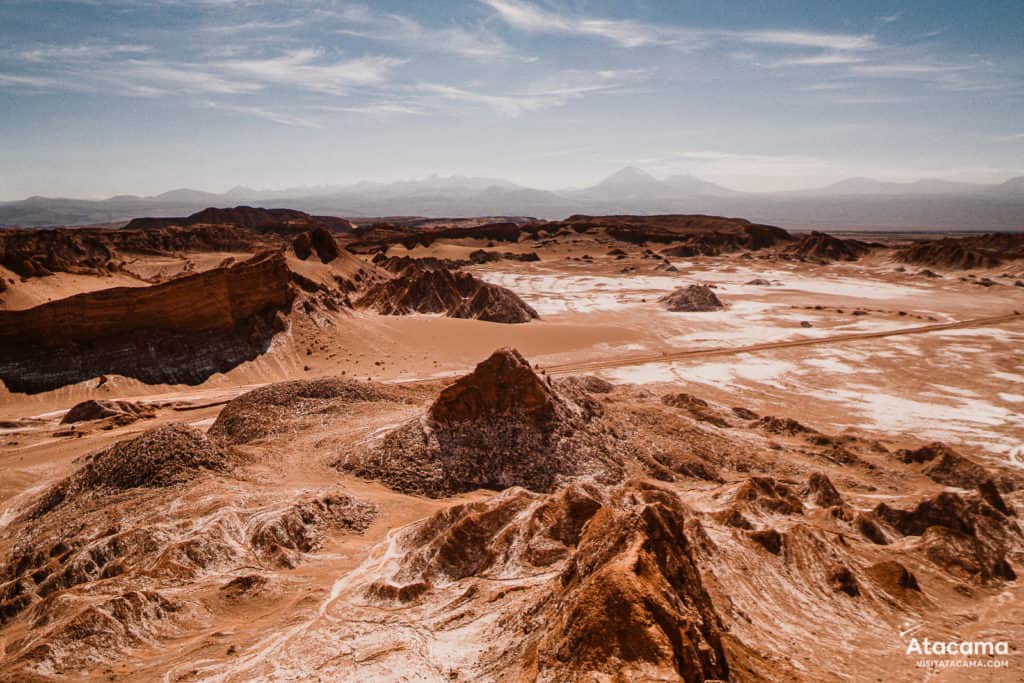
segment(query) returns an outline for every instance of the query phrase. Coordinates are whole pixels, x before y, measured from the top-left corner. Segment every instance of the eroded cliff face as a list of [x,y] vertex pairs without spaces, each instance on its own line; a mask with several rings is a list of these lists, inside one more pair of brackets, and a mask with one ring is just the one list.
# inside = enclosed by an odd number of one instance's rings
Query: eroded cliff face
[[274,334],[284,327],[278,314],[290,307],[289,271],[284,256],[278,252],[263,252],[246,261],[146,288],[123,287],[82,294],[25,310],[0,312],[0,378],[12,392],[38,393],[105,374],[121,374],[149,383],[200,383],[216,372],[223,372],[266,351]]

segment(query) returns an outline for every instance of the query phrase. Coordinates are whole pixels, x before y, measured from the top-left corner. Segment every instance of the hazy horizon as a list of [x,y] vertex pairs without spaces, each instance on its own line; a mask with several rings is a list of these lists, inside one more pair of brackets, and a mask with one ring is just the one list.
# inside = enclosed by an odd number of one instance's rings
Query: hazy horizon
[[[582,184],[562,187],[543,187],[522,185],[506,178],[437,173],[394,180],[358,179],[345,182],[283,187],[255,187],[239,184],[211,189],[202,187],[169,187],[153,194],[142,195],[120,192],[110,195],[56,197],[52,195],[34,195],[9,200],[0,198],[0,202],[21,201],[34,197],[63,198],[90,201],[102,201],[124,197],[154,198],[178,192],[191,191],[216,195],[230,195],[237,192],[242,197],[264,195],[277,195],[286,200],[288,192],[294,191],[294,198],[311,197],[340,190],[349,190],[363,185],[381,187],[406,184],[428,186],[432,181],[439,184],[456,185],[462,182],[468,187],[490,182],[497,186],[510,184],[520,188],[558,193],[569,193],[586,190],[612,180],[621,173],[639,172],[657,181],[662,181],[687,177],[697,181],[713,182],[690,174],[654,175],[639,167],[630,165],[586,185]],[[863,181],[867,183],[879,182],[912,187],[915,183],[944,182],[941,178],[916,178],[908,180],[889,181],[863,176],[843,178],[836,182],[776,190],[743,190],[720,183],[713,183],[723,189],[742,194],[762,194],[769,195],[788,192],[800,192],[827,191],[835,185]],[[962,182],[963,186],[993,187],[1024,176],[1012,176],[985,183]],[[869,194],[865,190],[858,193]],[[273,201],[272,197],[264,201]]]
[[628,165],[660,177],[684,173],[743,192],[816,188],[854,176],[902,183],[924,178],[993,184],[1024,173],[1024,5],[1018,2],[959,3],[865,2],[839,8],[815,3],[716,3],[714,7],[664,2],[565,2],[514,0],[422,3],[272,2],[205,0],[28,2],[16,0],[0,7],[1,202],[32,196],[102,198],[123,194],[150,196],[180,187],[220,193],[239,185],[262,189],[393,181],[452,175],[498,178],[536,189],[589,186]]

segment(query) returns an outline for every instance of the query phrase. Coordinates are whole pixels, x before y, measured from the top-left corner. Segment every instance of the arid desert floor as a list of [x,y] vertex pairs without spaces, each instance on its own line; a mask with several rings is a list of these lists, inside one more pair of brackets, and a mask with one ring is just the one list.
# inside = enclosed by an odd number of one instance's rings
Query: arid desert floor
[[[143,226],[147,238],[74,245],[8,245],[0,282],[0,491],[0,680],[802,681],[1010,681],[1024,678],[1024,528],[1024,260],[1010,253],[976,263],[974,243],[939,245],[923,256],[898,234],[872,243],[795,234],[747,244],[748,228],[731,224],[678,228],[646,218],[638,227],[601,219],[489,230],[490,221],[315,229],[309,216],[284,231],[231,223]],[[922,669],[904,633],[945,641],[1006,641],[1010,652],[969,669]],[[672,310],[661,298],[694,285],[718,301],[710,310]],[[90,258],[44,261],[58,247]],[[707,235],[735,234],[742,239],[708,247]]]

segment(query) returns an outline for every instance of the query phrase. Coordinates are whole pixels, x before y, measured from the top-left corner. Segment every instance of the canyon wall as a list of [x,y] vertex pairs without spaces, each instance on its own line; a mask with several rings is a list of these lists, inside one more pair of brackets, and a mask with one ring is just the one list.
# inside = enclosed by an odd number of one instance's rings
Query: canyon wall
[[264,352],[283,321],[276,315],[290,306],[289,270],[281,252],[263,252],[244,262],[148,287],[122,287],[85,293],[25,310],[0,311],[0,378],[11,391],[37,393],[105,374],[122,374],[150,383],[175,383],[198,384],[216,372],[225,371]]

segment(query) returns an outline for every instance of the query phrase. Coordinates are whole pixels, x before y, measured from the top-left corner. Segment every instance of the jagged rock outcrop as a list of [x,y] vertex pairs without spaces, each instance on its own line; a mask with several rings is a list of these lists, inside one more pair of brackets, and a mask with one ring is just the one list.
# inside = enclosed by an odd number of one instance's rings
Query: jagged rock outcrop
[[705,285],[690,285],[678,289],[658,299],[671,312],[705,312],[723,309],[724,305],[714,292]]
[[924,464],[922,472],[935,481],[945,485],[969,489],[977,487],[987,480],[990,476],[983,467],[963,456],[942,442],[934,442],[916,449],[905,449],[897,452],[895,456],[905,463]]
[[871,251],[872,246],[865,242],[853,239],[842,239],[820,232],[814,231],[804,236],[795,244],[785,250],[803,259],[821,261],[855,261]]
[[322,263],[329,263],[342,254],[332,233],[323,227],[317,227],[312,230],[300,234],[292,241],[292,247],[297,257],[305,261],[315,252]]
[[920,546],[929,560],[958,575],[983,581],[1013,581],[1016,577],[1016,573],[1007,559],[1008,548],[1020,543],[1022,532],[1015,522],[1002,511],[989,504],[982,495],[963,496],[947,491],[919,502],[912,510],[895,508],[884,503],[877,505],[873,514],[901,536],[921,536]]
[[474,371],[443,390],[425,414],[387,433],[369,447],[346,454],[337,465],[360,476],[379,479],[397,490],[437,497],[478,488],[502,489],[519,485],[536,491],[549,491],[561,481],[586,475],[604,477],[615,476],[621,468],[614,437],[595,420],[601,408],[586,394],[565,383],[558,388],[535,372],[515,349],[501,349],[479,364]]
[[122,287],[80,294],[25,310],[0,311],[0,377],[11,391],[37,393],[102,375],[121,374],[150,383],[175,383],[198,384],[214,373],[226,371],[265,352],[273,335],[283,327],[282,312],[289,308],[293,295],[289,286],[289,271],[282,253],[267,251],[243,262],[147,287]]
[[820,472],[815,472],[810,475],[807,485],[801,493],[813,504],[823,508],[828,508],[842,504],[842,498],[829,478],[824,474]]
[[373,285],[354,303],[357,307],[368,308],[385,315],[404,315],[414,313],[443,313],[449,317],[478,319],[491,322],[510,323],[524,323],[539,317],[536,311],[509,289],[487,283],[468,273],[454,272],[444,268],[422,268],[411,265],[393,279]]
[[[498,652],[504,651],[503,677],[516,680],[573,681],[608,680],[729,680],[729,669],[722,642],[722,625],[697,567],[688,530],[689,513],[674,492],[632,480],[612,489],[574,483],[549,495],[537,495],[515,487],[484,501],[451,507],[406,530],[398,539],[399,561],[366,588],[372,599],[410,604],[438,599],[430,594],[458,580],[503,579],[560,568],[559,574],[539,586],[520,609],[503,614],[495,627],[507,635],[494,643]],[[470,588],[463,600],[469,611],[489,609],[481,592]]]

